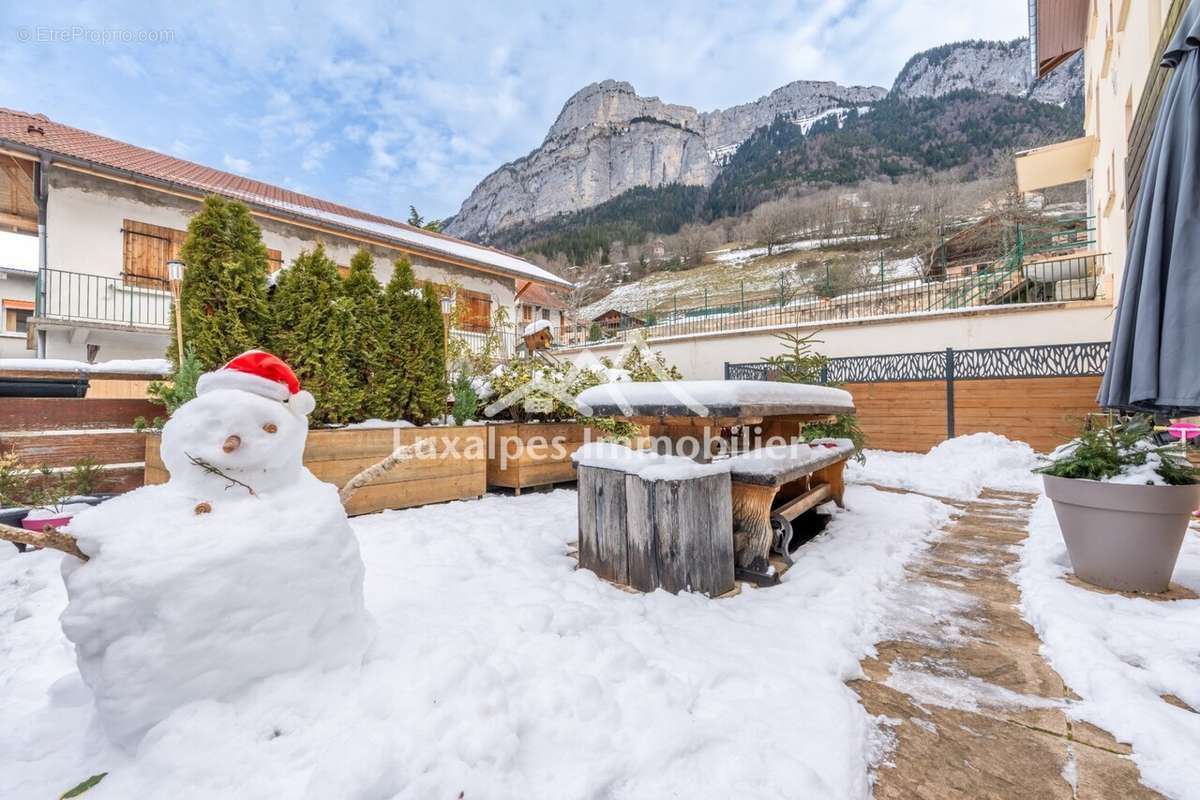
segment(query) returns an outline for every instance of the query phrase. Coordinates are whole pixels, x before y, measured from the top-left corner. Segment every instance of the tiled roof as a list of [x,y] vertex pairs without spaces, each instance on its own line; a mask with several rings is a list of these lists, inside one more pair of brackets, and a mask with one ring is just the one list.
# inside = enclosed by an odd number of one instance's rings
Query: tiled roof
[[521,279],[559,286],[570,286],[568,282],[522,259],[507,253],[415,227],[390,219],[157,152],[55,122],[42,115],[0,108],[0,146],[7,144],[18,149],[32,149],[81,161],[107,172],[117,171],[171,184],[205,194],[218,194],[326,224],[372,234],[406,247],[471,263]]
[[517,284],[518,302],[533,306],[556,310],[566,310],[568,307],[565,301],[555,292],[535,283],[524,281]]

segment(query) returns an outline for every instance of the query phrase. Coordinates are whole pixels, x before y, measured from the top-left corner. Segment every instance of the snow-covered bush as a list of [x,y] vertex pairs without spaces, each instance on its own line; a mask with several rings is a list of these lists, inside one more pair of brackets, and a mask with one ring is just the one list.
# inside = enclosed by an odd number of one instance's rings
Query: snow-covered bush
[[1161,445],[1154,441],[1153,419],[1147,415],[1134,415],[1117,419],[1112,425],[1087,427],[1079,437],[1055,450],[1049,457],[1050,463],[1036,471],[1057,477],[1128,483],[1187,485],[1197,483],[1196,471],[1181,453],[1178,445]]

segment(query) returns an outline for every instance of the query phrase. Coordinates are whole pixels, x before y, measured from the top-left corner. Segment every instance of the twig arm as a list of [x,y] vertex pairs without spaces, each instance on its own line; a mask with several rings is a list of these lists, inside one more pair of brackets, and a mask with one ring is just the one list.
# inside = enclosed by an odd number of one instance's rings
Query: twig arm
[[76,539],[70,535],[59,530],[48,526],[41,532],[0,524],[0,540],[4,540],[36,547],[54,549],[73,556],[84,562],[90,558],[78,548]]
[[342,487],[339,493],[339,498],[344,506],[354,494],[359,489],[380,477],[401,462],[409,461],[421,456],[433,454],[436,450],[434,442],[428,439],[423,439],[413,444],[399,446],[388,456],[354,476]]

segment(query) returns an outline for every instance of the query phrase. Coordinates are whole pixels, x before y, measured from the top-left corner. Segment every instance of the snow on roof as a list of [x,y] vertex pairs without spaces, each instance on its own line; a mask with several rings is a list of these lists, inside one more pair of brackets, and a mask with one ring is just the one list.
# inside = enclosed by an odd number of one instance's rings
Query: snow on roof
[[523,336],[531,336],[542,330],[550,329],[552,326],[549,320],[537,320],[524,327]]
[[366,233],[372,233],[402,244],[495,268],[514,277],[570,288],[572,284],[548,271],[510,254],[397,222],[380,219],[367,219],[299,205],[267,197],[248,197],[251,201],[310,218]]
[[433,254],[457,258],[513,277],[556,286],[571,287],[569,282],[518,257],[496,250],[418,228],[390,219],[136,146],[56,122],[43,115],[0,108],[0,140],[25,149],[54,154],[108,170],[181,186],[206,194],[217,194],[364,233],[373,233],[398,244],[410,246]]
[[[824,386],[764,381],[707,381],[674,381],[604,384],[589,388],[579,395],[578,402],[591,408],[593,413],[601,415],[647,416],[766,416],[802,413],[854,413],[853,397],[846,391]],[[698,413],[698,406],[703,406],[707,413]]]

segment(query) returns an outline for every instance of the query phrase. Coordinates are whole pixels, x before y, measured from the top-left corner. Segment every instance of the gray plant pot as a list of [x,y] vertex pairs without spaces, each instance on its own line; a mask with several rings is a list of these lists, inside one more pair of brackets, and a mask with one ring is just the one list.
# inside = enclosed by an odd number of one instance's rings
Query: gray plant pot
[[1108,483],[1043,475],[1046,494],[1052,500],[1075,574],[1086,582],[1112,590],[1151,593],[1166,592],[1192,512],[1200,503],[1200,485],[1172,486]]

